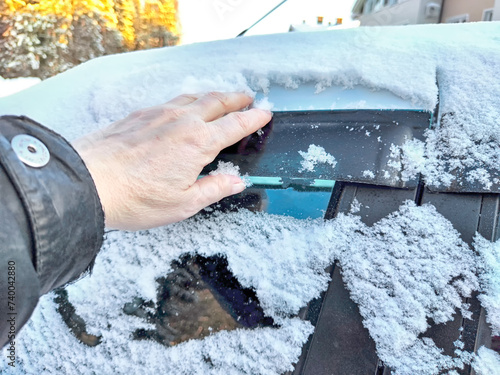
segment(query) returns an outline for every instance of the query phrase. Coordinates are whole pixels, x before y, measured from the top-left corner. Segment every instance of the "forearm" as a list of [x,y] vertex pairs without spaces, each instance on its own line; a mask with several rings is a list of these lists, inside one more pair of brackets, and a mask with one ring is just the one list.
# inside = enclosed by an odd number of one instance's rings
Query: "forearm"
[[[102,243],[104,224],[103,214],[95,187],[88,171],[78,155],[62,137],[26,118],[10,116],[0,117],[0,186],[2,193],[0,199],[0,291],[0,347],[10,340],[8,336],[18,331],[31,315],[40,295],[76,279],[91,265]],[[12,147],[12,138],[21,134],[33,136],[48,148],[49,159],[45,165],[42,154],[39,165],[31,165],[19,155],[19,147]],[[40,151],[31,149],[30,153],[36,157]],[[30,148],[29,142],[23,146]],[[11,324],[13,318],[16,325]]]

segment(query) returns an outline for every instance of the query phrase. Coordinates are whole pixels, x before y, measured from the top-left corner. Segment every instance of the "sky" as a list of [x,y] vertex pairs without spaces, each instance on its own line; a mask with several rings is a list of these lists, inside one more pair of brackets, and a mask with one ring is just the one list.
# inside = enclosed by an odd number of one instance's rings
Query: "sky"
[[[179,10],[180,20],[183,32],[182,44],[222,39],[233,38],[251,25],[283,0],[179,0]],[[290,24],[301,24],[304,20],[308,24],[315,24],[318,16],[324,17],[324,24],[330,22],[335,23],[337,18],[343,18],[344,22],[349,24],[352,6],[355,0],[289,0],[246,34],[250,35],[276,33],[288,31]]]

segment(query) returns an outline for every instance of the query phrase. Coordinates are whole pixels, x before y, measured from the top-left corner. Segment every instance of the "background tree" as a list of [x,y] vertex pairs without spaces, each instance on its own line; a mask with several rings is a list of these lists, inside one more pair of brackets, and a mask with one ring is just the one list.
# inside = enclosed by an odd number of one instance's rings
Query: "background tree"
[[61,27],[63,20],[56,16],[25,13],[11,18],[3,18],[0,22],[0,28],[3,32],[0,38],[0,75],[6,78],[13,78],[21,76],[35,76],[43,79],[72,67],[64,59],[66,45],[59,42],[61,35],[65,32]]
[[137,38],[136,49],[144,49],[176,45],[178,42],[177,1],[173,0],[146,0],[140,16],[139,30],[137,32]]
[[36,76],[43,79],[93,58],[108,54],[132,50],[175,45],[178,41],[177,0],[139,0],[0,0],[0,76],[8,77],[25,76]]

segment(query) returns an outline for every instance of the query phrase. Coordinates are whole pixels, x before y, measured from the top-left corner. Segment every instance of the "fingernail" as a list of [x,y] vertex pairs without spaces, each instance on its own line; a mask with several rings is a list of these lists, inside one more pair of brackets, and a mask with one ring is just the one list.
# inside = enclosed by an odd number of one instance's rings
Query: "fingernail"
[[240,182],[235,183],[232,185],[231,194],[237,194],[242,192],[246,188],[245,184],[240,181]]

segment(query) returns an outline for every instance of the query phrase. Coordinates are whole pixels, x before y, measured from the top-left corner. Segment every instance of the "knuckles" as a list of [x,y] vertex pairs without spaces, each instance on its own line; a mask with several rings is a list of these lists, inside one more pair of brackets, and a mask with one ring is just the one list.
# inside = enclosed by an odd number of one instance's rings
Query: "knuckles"
[[[181,94],[183,95],[179,95],[176,99],[178,98],[179,99],[181,98],[186,99],[193,102],[197,100],[200,96],[200,94]],[[168,105],[168,102],[167,103]]]
[[249,118],[247,114],[244,112],[235,112],[230,115],[234,118],[234,120],[235,124],[239,126],[245,134],[249,132],[248,131],[251,127],[251,123]]
[[201,125],[194,128],[190,132],[185,135],[184,141],[194,149],[198,151],[200,163],[204,165],[209,164],[213,159],[220,151],[219,143],[214,129],[206,125],[201,127]]
[[188,113],[188,110],[184,107],[173,107],[175,108],[162,106],[161,109],[160,117],[168,121],[174,121],[183,117]]
[[144,116],[145,109],[140,109],[132,112],[128,115],[126,119],[129,120],[135,120],[140,118]]
[[207,97],[218,102],[224,108],[228,108],[230,105],[230,100],[228,96],[226,94],[219,92],[212,91],[207,94]]

